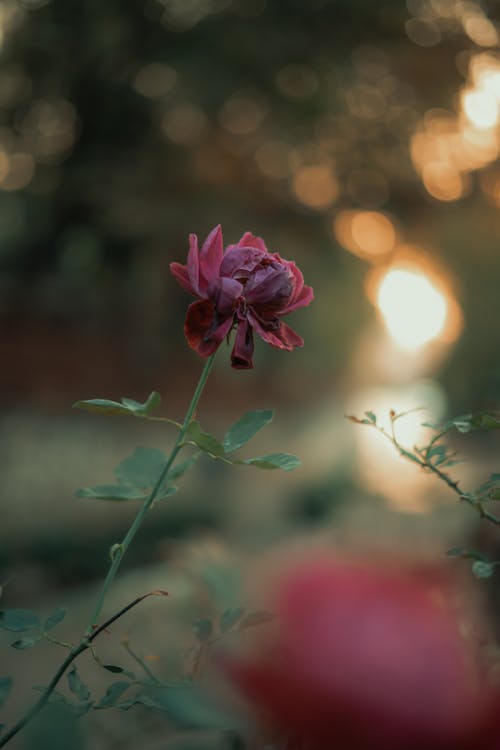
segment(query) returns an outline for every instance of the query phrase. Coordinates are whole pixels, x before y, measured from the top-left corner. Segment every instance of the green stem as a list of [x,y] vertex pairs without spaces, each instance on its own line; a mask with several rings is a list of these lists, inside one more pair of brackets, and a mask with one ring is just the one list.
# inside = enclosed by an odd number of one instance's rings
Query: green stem
[[159,680],[158,679],[139,655],[134,652],[129,643],[127,639],[121,643],[127,652],[141,668],[146,674],[154,683],[159,684]]
[[215,356],[215,352],[207,360],[201,375],[176,441],[164,467],[155,485],[150,494],[145,500],[121,543],[116,546],[109,569],[87,627],[82,636],[80,641],[69,653],[38,700],[17,723],[4,735],[0,739],[0,748],[5,746],[18,732],[36,716],[45,705],[62,677],[73,661],[83,652],[88,649],[92,641],[110,624],[145,597],[140,597],[113,616],[100,626],[96,626],[110,588],[125,554],[157,496],[159,491],[183,444],[190,423],[193,417],[204,388],[212,368]]
[[37,715],[46,704],[55,688],[67,669],[78,655],[89,647],[82,642],[73,649],[72,649],[54,675],[51,681],[38,700],[19,721],[16,725],[11,728],[7,733],[0,738],[0,748],[4,746],[27,724]]
[[88,625],[84,635],[90,635],[99,617],[110,587],[113,582],[122,560],[127,550],[156,498],[161,487],[180,450],[188,428],[194,414],[212,367],[215,356],[213,353],[208,359],[203,370],[175,444],[165,465],[152,491],[144,502],[137,515],[122,541],[115,549],[110,567]]

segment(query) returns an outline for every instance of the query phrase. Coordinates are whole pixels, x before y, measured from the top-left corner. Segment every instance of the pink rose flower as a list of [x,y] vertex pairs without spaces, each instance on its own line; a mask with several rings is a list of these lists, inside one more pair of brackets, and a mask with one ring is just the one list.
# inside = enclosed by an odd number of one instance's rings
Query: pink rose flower
[[231,359],[232,366],[237,369],[253,368],[254,332],[272,346],[289,351],[303,346],[303,339],[281,320],[282,316],[309,304],[313,298],[313,289],[305,285],[302,274],[294,262],[282,259],[278,253],[269,253],[263,240],[247,231],[236,245],[229,245],[224,253],[221,227],[217,226],[212,230],[199,251],[197,235],[190,234],[190,247],[186,266],[176,262],[170,264],[171,272],[183,288],[198,299],[189,306],[185,320],[184,331],[189,345],[203,357],[213,354],[234,326],[236,333]]
[[476,645],[462,635],[459,618],[452,602],[456,595],[453,586],[434,575],[394,570],[374,565],[362,567],[326,559],[305,562],[287,574],[279,585],[275,605],[277,622],[252,655],[230,657],[225,666],[230,678],[257,711],[260,721],[288,750],[368,750],[495,750],[499,747],[500,703],[498,691],[490,685]]

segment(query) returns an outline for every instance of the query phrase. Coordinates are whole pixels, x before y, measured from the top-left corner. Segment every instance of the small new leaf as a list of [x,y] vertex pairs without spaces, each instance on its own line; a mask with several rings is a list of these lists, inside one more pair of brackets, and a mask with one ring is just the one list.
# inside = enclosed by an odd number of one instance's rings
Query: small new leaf
[[66,608],[59,607],[49,616],[45,622],[44,627],[44,631],[46,632],[52,629],[60,623],[64,618],[66,614]]
[[476,560],[472,566],[472,570],[475,576],[479,579],[485,579],[489,578],[493,575],[494,569],[493,564],[487,562],[481,561]]
[[68,674],[68,681],[69,687],[71,691],[80,701],[84,702],[90,700],[90,692],[79,676],[74,665]]
[[93,487],[81,488],[74,495],[79,498],[96,499],[115,501],[142,500],[147,494],[137,487],[119,484],[121,485],[102,485]]
[[291,454],[278,453],[265,456],[235,461],[235,463],[249,465],[268,470],[280,469],[284,471],[292,471],[301,465],[301,460],[296,456]]
[[106,399],[97,399],[81,400],[73,404],[73,408],[77,408],[91,412],[112,415],[147,416],[161,404],[161,397],[158,392],[153,391],[144,403],[141,403],[129,398],[122,398],[121,403]]
[[228,631],[236,625],[240,621],[243,616],[245,612],[245,607],[238,607],[236,608],[230,608],[226,610],[222,613],[220,618],[219,625],[221,632],[224,633]]
[[258,410],[247,413],[230,428],[223,439],[223,446],[226,454],[236,450],[244,445],[254,437],[258,431],[259,431],[273,419],[274,414],[273,410]]
[[168,471],[168,479],[171,480],[181,477],[184,473],[190,469],[192,465],[197,461],[198,455],[194,455],[189,458],[179,463]]
[[471,550],[459,547],[454,547],[447,551],[446,554],[448,557],[465,559],[478,561],[481,562],[488,562],[487,558],[481,553],[474,550]]
[[11,646],[12,647],[19,650],[23,650],[31,648],[35,645],[40,641],[41,636],[33,636],[29,637],[25,637],[17,640],[12,643]]
[[365,411],[364,413],[369,422],[373,424],[376,424],[377,420],[377,418],[375,414],[371,411]]
[[35,629],[40,629],[41,623],[37,615],[33,612],[29,610],[13,609],[9,609],[0,611],[0,625],[3,629],[15,632],[20,632]]
[[345,418],[352,422],[356,424],[365,424],[363,425],[373,424],[373,422],[367,418],[363,419],[361,419],[353,415],[345,415]]
[[223,456],[225,453],[225,448],[214,436],[203,431],[199,423],[194,419],[189,425],[186,434],[186,442],[191,442],[208,454],[215,457]]
[[125,669],[121,667],[116,665],[106,664],[101,664],[102,668],[103,668],[112,673],[118,674],[119,673],[124,673]]
[[122,681],[118,681],[109,686],[106,692],[99,702],[95,706],[96,709],[102,709],[115,706],[116,703],[130,686],[131,682]]
[[275,619],[275,615],[269,612],[265,611],[258,610],[247,615],[241,620],[238,626],[238,630],[242,630],[260,625],[267,624]]
[[161,710],[164,710],[164,706],[156,701],[146,694],[140,694],[131,699],[115,704],[117,708],[119,708],[126,711],[135,705],[141,705],[145,706],[149,708],[153,708]]

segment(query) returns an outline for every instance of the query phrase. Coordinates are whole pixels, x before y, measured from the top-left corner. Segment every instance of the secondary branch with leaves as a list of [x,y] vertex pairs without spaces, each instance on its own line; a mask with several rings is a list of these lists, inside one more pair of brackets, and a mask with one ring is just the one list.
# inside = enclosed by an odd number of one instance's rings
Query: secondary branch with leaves
[[[29,610],[13,610],[5,609],[0,611],[0,627],[6,630],[25,634],[11,645],[17,649],[31,648],[43,638],[54,642],[68,649],[68,653],[39,698],[19,721],[0,735],[0,747],[4,746],[39,713],[50,699],[65,699],[56,689],[61,679],[70,667],[68,682],[70,690],[76,698],[74,713],[80,714],[93,708],[102,709],[116,705],[123,693],[138,681],[118,682],[111,685],[104,696],[97,702],[93,700],[87,687],[82,683],[74,666],[75,659],[90,648],[100,633],[148,596],[164,592],[154,592],[138,597],[102,623],[98,624],[110,588],[126,553],[151,508],[177,491],[176,481],[191,467],[203,452],[214,460],[234,465],[246,465],[262,469],[291,471],[301,464],[299,459],[292,454],[280,453],[243,459],[235,457],[234,453],[248,443],[274,416],[273,410],[260,410],[248,412],[229,429],[221,441],[205,431],[194,417],[203,390],[213,365],[215,353],[208,358],[182,424],[164,417],[153,417],[152,412],[162,404],[158,392],[153,392],[144,403],[125,398],[118,402],[101,399],[78,401],[75,407],[100,414],[141,418],[164,421],[179,430],[176,440],[168,457],[163,451],[151,448],[138,448],[115,468],[116,484],[92,486],[77,491],[77,497],[119,501],[142,501],[136,517],[122,540],[111,545],[109,569],[87,624],[79,641],[75,644],[67,644],[53,637],[50,633],[63,619],[65,611],[60,608],[49,617],[43,626],[37,615]],[[146,695],[139,694],[121,704],[121,708],[128,708],[137,702],[157,708],[163,706]],[[7,699],[13,683],[12,678],[3,676],[0,680],[0,705]],[[197,451],[184,460],[176,463],[177,456],[184,447],[194,447]],[[110,672],[123,672],[123,668],[100,664]],[[158,687],[164,684],[149,677],[148,687]],[[225,620],[221,630],[228,629]],[[200,646],[205,649],[208,644],[204,641]]]
[[[415,410],[397,413],[392,409],[389,413],[390,429],[388,430],[379,422],[377,416],[371,411],[366,411],[362,418],[350,415],[346,417],[356,424],[369,426],[374,429],[392,444],[401,457],[418,465],[420,469],[433,474],[458,496],[459,500],[465,502],[475,510],[479,517],[488,521],[496,526],[500,526],[500,518],[491,512],[485,504],[500,500],[500,473],[493,473],[487,481],[474,491],[466,491],[461,488],[459,482],[451,477],[447,470],[460,462],[457,458],[456,452],[442,441],[452,433],[464,434],[478,430],[500,430],[500,412],[486,411],[475,414],[462,415],[450,420],[441,426],[428,423],[421,424],[433,430],[434,434],[428,443],[422,446],[403,446],[397,436],[397,422]],[[492,561],[480,552],[455,547],[447,552],[449,556],[473,560],[472,570],[478,578],[489,578],[500,561]]]

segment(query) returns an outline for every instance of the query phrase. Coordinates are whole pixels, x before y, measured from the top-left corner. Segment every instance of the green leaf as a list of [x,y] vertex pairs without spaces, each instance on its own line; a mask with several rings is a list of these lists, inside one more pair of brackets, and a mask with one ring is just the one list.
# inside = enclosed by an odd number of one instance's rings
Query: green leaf
[[143,705],[147,707],[157,709],[164,710],[164,706],[160,703],[156,701],[146,694],[140,694],[129,700],[116,704],[116,707],[122,710],[128,710],[135,705]]
[[66,614],[66,608],[59,607],[49,616],[45,622],[44,627],[44,632],[48,631],[52,629],[60,623],[64,618]]
[[236,461],[234,463],[256,466],[256,467],[269,470],[276,469],[281,469],[284,471],[292,471],[301,465],[301,460],[296,456],[291,454],[278,453],[260,457],[253,458]]
[[377,418],[375,414],[371,411],[365,411],[364,413],[367,418],[371,424],[376,424],[377,420]]
[[11,644],[11,648],[12,647],[19,650],[23,650],[31,648],[39,642],[42,636],[32,636],[30,637],[25,637],[15,641]]
[[487,562],[481,561],[476,560],[472,566],[472,570],[475,576],[480,579],[484,579],[489,578],[493,575],[494,569],[493,564]]
[[446,552],[446,556],[454,558],[470,559],[483,562],[488,562],[487,558],[481,553],[474,550],[469,550],[464,548],[458,547],[454,547]]
[[118,482],[122,484],[144,489],[152,487],[156,484],[161,473],[165,467],[167,459],[165,454],[161,450],[157,449],[138,447],[131,455],[123,460],[115,469],[115,475]]
[[267,624],[275,619],[275,615],[269,612],[262,610],[258,610],[247,615],[241,620],[238,626],[238,630],[242,630],[260,625]]
[[109,686],[105,694],[95,706],[96,709],[102,709],[114,706],[116,703],[130,686],[131,682],[122,681],[118,681]]
[[82,681],[78,674],[75,666],[74,665],[68,674],[68,681],[69,687],[71,691],[79,700],[84,702],[89,700],[90,696],[90,692],[86,685]]
[[147,494],[136,487],[124,485],[100,485],[100,486],[81,488],[75,494],[77,498],[98,499],[115,501],[138,500],[143,500]]
[[425,457],[432,462],[437,466],[443,462],[446,458],[447,454],[447,449],[444,445],[436,444],[425,453]]
[[143,404],[132,399],[122,398],[121,403],[106,399],[97,399],[81,400],[73,404],[73,408],[77,408],[91,412],[112,415],[121,415],[146,416],[161,404],[161,398],[159,392],[153,391]]
[[245,607],[238,607],[236,608],[230,608],[225,610],[222,614],[219,622],[220,630],[224,633],[228,631],[241,620],[245,612]]
[[500,412],[483,412],[473,416],[471,421],[474,427],[478,429],[500,429]]
[[457,558],[462,557],[463,550],[464,549],[459,547],[455,547],[450,549],[446,551],[446,556],[453,558]]
[[163,485],[160,489],[158,494],[155,500],[162,500],[174,494],[178,491],[178,487],[175,485],[166,485],[168,486]]
[[273,419],[274,414],[273,410],[258,410],[248,412],[229,429],[223,440],[223,446],[226,453],[230,453],[244,445],[255,436],[255,434],[259,431]]
[[212,633],[213,628],[212,623],[209,619],[201,619],[193,622],[193,629],[198,640],[202,643],[206,642],[209,638]]
[[37,615],[33,612],[29,610],[13,609],[9,609],[0,611],[0,627],[6,630],[17,632],[21,632],[26,630],[37,629],[41,628],[41,623]]
[[91,412],[112,415],[129,415],[132,413],[130,408],[121,403],[106,399],[91,399],[87,400],[81,400],[74,403],[73,408],[80,409]]
[[487,482],[486,482],[477,490],[478,494],[487,493],[487,499],[494,500],[500,499],[500,474],[492,474]]
[[122,403],[132,410],[135,415],[144,416],[149,414],[161,405],[161,397],[159,393],[153,390],[144,403],[141,403],[129,398],[122,397]]
[[476,414],[469,414],[461,415],[451,420],[442,427],[441,432],[447,432],[453,428],[462,433],[466,433],[476,429],[500,429],[500,412],[481,412]]
[[13,680],[10,676],[0,678],[0,707],[4,704],[8,697],[12,688]]
[[108,664],[101,664],[100,666],[108,671],[112,673],[121,673],[125,672],[125,669],[119,666]]
[[198,456],[195,455],[179,463],[175,466],[169,470],[168,475],[169,480],[177,479],[185,473],[197,460]]
[[225,452],[224,446],[212,435],[204,432],[199,423],[194,419],[189,425],[186,434],[185,442],[192,442],[205,452],[213,456],[223,456]]

